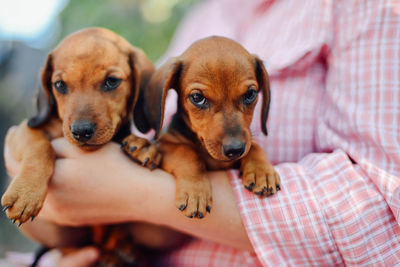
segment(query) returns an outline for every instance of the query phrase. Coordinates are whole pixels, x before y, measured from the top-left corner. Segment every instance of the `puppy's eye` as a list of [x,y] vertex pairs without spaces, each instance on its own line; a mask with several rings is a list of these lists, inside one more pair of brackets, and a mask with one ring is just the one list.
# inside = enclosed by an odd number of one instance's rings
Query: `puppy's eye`
[[245,105],[249,105],[253,103],[257,98],[257,96],[258,92],[252,87],[250,87],[248,91],[244,94],[243,98],[243,102]]
[[102,86],[103,91],[110,91],[114,90],[121,84],[122,80],[118,78],[112,77],[107,77]]
[[61,94],[66,94],[68,91],[68,89],[64,81],[60,80],[57,81],[53,84],[56,90]]
[[190,100],[196,107],[204,109],[208,107],[208,103],[206,98],[200,93],[194,93],[188,96]]

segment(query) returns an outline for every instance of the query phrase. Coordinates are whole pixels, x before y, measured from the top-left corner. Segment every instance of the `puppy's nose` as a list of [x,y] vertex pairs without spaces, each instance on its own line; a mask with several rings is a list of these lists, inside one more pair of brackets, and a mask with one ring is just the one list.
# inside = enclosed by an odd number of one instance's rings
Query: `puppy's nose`
[[223,145],[223,151],[225,155],[226,156],[230,159],[236,159],[240,157],[244,153],[245,149],[245,143],[241,142],[231,142],[231,143]]
[[74,139],[75,139],[80,142],[86,142],[91,139],[95,132],[96,128],[96,124],[88,120],[80,120],[75,122],[70,126],[70,130]]

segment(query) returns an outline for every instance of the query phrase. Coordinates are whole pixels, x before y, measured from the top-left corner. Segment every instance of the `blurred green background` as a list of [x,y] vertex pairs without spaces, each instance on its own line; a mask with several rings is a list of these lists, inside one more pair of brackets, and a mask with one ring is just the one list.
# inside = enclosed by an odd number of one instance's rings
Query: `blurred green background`
[[[4,138],[7,130],[10,126],[19,123],[22,119],[34,114],[33,100],[39,81],[39,73],[47,52],[53,48],[59,41],[67,35],[82,28],[93,26],[106,27],[121,35],[134,45],[142,48],[154,63],[165,51],[178,24],[187,10],[199,0],[89,0],[82,1],[77,0],[63,0],[60,9],[49,22],[48,31],[31,42],[16,41],[17,38],[5,38],[0,36],[0,155],[0,192],[4,193],[7,183],[7,177],[4,168],[4,161],[2,155]],[[20,234],[16,226],[11,224],[2,211],[0,217],[0,258],[4,257],[7,251],[32,251],[37,245]],[[7,10],[6,0],[0,0],[0,8],[5,12],[20,12],[13,10]]]

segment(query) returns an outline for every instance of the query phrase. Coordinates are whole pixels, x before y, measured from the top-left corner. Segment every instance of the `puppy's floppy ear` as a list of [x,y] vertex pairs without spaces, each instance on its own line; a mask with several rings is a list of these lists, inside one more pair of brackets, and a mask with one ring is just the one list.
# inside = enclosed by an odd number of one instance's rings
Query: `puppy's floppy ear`
[[139,130],[144,133],[152,129],[156,130],[155,138],[159,138],[158,137],[162,128],[164,113],[165,103],[168,90],[172,88],[179,91],[179,78],[182,67],[182,63],[179,59],[175,58],[170,60],[154,73],[149,83],[141,93],[139,99],[140,105],[136,106],[142,108],[141,114],[144,114],[144,120],[137,118],[136,114],[137,110],[135,108],[135,123]]
[[41,74],[41,85],[37,94],[36,99],[37,110],[37,114],[29,119],[27,123],[29,127],[34,128],[40,127],[47,122],[49,118],[53,115],[53,116],[58,117],[56,103],[52,91],[52,87],[51,78],[53,70],[52,61],[52,56],[50,53],[47,57],[46,62],[42,69]]
[[128,99],[127,104],[127,117],[128,119],[132,118],[132,111],[135,118],[135,123],[137,118],[138,122],[144,116],[141,112],[143,108],[137,108],[136,105],[139,105],[138,100],[141,90],[142,92],[150,80],[150,79],[154,71],[154,67],[153,65],[146,55],[140,48],[132,47],[129,53],[129,63],[131,70],[132,88],[131,93]]
[[263,96],[262,106],[261,119],[261,128],[264,134],[268,135],[266,124],[268,116],[270,105],[270,89],[268,73],[267,72],[262,61],[256,56],[255,57],[255,66],[257,81],[259,85],[260,90],[262,90]]

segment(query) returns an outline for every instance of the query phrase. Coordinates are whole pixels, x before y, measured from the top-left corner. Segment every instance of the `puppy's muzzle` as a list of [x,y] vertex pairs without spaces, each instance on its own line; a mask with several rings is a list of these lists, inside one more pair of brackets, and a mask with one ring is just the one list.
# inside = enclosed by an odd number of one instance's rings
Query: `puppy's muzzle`
[[71,124],[70,129],[73,138],[79,142],[84,143],[90,140],[93,136],[96,130],[96,124],[92,122],[89,120],[80,120]]
[[222,145],[224,155],[228,158],[232,160],[237,159],[242,156],[245,151],[245,144],[244,142],[236,141],[236,140]]

